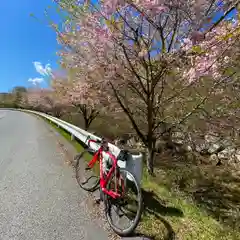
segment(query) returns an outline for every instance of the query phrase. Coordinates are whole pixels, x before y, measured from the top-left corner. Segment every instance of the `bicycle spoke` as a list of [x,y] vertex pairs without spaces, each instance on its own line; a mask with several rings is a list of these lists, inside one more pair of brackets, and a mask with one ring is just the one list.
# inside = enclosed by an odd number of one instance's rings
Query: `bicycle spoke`
[[[127,174],[123,173],[130,173],[126,170],[120,169],[121,173],[122,181],[118,181],[118,194],[123,190],[121,198],[113,199],[109,196],[105,197],[105,203],[107,207],[106,210],[106,215],[109,223],[115,232],[117,232],[119,235],[126,236],[131,233],[136,227],[140,219],[142,208],[142,201],[141,190],[139,186],[136,181],[129,184],[129,180],[126,179]],[[108,186],[108,190],[115,191],[115,180],[109,182]]]
[[78,154],[78,158],[76,168],[76,177],[77,181],[81,188],[88,191],[94,191],[98,189],[99,187],[99,178],[87,164],[84,158],[84,154],[88,153],[87,152],[83,152],[80,154]]

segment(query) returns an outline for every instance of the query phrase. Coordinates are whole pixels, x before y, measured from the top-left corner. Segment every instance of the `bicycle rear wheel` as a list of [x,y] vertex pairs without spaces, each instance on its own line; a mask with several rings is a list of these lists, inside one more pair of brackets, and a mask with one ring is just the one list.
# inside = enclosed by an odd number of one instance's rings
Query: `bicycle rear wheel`
[[[117,177],[114,173],[107,185],[107,190],[111,190],[116,192],[116,187],[118,188],[117,192],[121,194],[121,198],[114,199],[108,195],[104,193],[105,214],[108,222],[111,227],[115,233],[122,237],[128,236],[132,234],[138,225],[141,218],[143,207],[142,194],[141,190],[140,185],[133,174],[126,169],[120,168],[117,172]],[[123,227],[120,226],[121,223],[126,223],[127,219],[123,219],[124,216],[130,220],[130,225]],[[115,216],[116,215],[121,219],[117,222],[122,222],[119,224],[114,222]],[[136,193],[136,197],[132,196]]]
[[99,176],[95,173],[94,172],[92,168],[88,168],[88,167],[86,159],[89,158],[89,154],[87,151],[83,151],[83,152],[76,156],[76,161],[77,159],[76,166],[76,170],[75,168],[76,174],[76,179],[80,187],[85,190],[88,191],[92,192],[98,189],[99,187],[100,180]]

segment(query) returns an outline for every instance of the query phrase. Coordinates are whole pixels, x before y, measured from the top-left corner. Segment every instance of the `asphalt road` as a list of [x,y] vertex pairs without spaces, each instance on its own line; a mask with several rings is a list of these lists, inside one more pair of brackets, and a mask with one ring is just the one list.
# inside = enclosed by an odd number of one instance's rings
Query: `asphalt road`
[[56,135],[50,131],[45,122],[31,115],[19,112],[0,110],[0,240],[43,240],[76,240],[84,239],[93,240],[104,240],[109,239],[107,231],[100,224],[101,220],[92,217],[91,210],[86,203],[88,196],[78,186],[74,177],[73,170],[66,161],[66,154],[59,146]]

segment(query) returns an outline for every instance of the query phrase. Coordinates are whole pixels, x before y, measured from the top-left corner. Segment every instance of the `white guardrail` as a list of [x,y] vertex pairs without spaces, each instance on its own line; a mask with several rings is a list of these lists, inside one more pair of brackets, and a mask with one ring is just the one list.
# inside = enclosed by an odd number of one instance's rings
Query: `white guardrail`
[[[101,138],[90,133],[74,125],[62,120],[44,113],[39,112],[35,111],[19,109],[13,109],[16,110],[32,113],[41,116],[57,125],[65,130],[70,133],[72,138],[75,138],[80,140],[81,142],[86,143],[87,138],[88,136],[93,139],[100,140],[101,140]],[[134,174],[139,182],[140,183],[141,183],[142,175],[142,161],[143,157],[141,153],[138,154],[140,155],[129,155],[129,159],[125,162],[126,161],[120,161],[119,159],[118,163],[119,167],[121,167],[125,168]],[[113,155],[117,157],[120,152],[121,149],[120,149],[116,146],[110,143],[108,143],[109,149]],[[99,149],[99,144],[91,143],[90,147],[95,150]],[[103,154],[104,159],[108,162],[108,156],[107,154]]]

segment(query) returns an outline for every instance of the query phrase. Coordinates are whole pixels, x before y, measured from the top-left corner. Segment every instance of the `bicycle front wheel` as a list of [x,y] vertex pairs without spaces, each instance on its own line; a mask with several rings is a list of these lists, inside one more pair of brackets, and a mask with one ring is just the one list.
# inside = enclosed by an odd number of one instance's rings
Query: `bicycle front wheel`
[[134,174],[123,168],[117,169],[117,174],[113,174],[107,185],[107,190],[111,190],[120,193],[121,197],[114,199],[110,196],[104,193],[105,214],[108,222],[111,227],[115,233],[122,237],[125,237],[131,235],[137,227],[142,215],[143,205],[141,188]]
[[87,162],[88,163],[87,159],[89,158],[89,154],[87,151],[83,151],[83,152],[77,155],[76,158],[77,162],[76,163],[76,179],[80,187],[85,190],[88,191],[92,192],[96,190],[99,186],[100,181],[99,176],[95,173],[94,172],[92,168],[88,168]]

